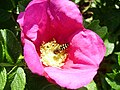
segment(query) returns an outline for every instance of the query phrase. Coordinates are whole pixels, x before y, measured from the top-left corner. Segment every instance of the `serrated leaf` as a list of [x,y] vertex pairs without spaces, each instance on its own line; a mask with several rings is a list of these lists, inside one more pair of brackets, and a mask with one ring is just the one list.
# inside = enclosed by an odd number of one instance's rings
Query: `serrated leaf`
[[93,81],[91,82],[86,86],[79,89],[77,90],[97,90],[96,83]]
[[101,38],[104,38],[107,32],[107,28],[108,27],[104,26],[99,29],[95,31]]
[[11,84],[11,90],[24,90],[26,82],[26,77],[24,71],[21,67],[19,67],[16,72],[15,76]]
[[7,82],[5,86],[4,90],[11,90],[11,87],[10,86],[16,74],[16,70],[19,68],[16,66],[15,65],[12,69],[8,68],[11,70],[8,70],[7,77]]
[[111,54],[113,52],[114,48],[114,43],[109,42],[107,38],[104,42],[104,43],[106,47],[106,52],[105,56],[107,56]]
[[97,90],[96,84],[93,80],[91,83],[86,86],[87,90]]
[[94,31],[95,31],[101,28],[99,25],[100,21],[98,20],[93,20],[91,23],[86,26],[86,28],[90,29]]
[[5,86],[7,77],[6,70],[4,67],[0,67],[0,90],[3,90]]
[[5,48],[5,52],[6,56],[8,62],[12,63],[16,62],[19,57],[20,56],[22,52],[21,47],[21,45],[18,41],[15,36],[10,30],[7,30],[3,29],[5,30],[0,30],[0,35],[2,35],[3,40]]
[[104,38],[107,33],[107,27],[105,26],[102,27],[99,25],[100,21],[98,20],[93,20],[91,23],[86,26],[86,28],[90,29],[95,32],[102,38]]
[[[115,90],[120,90],[120,85],[118,85],[115,81],[111,81],[110,79],[106,77],[106,80],[111,87]],[[119,78],[118,77],[118,79],[119,79]]]

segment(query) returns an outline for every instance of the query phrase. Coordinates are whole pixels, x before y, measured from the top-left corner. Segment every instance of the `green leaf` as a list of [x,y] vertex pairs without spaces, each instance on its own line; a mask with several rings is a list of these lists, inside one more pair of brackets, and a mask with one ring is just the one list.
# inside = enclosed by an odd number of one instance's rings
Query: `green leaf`
[[3,46],[2,42],[0,40],[0,62],[2,62],[4,57],[4,53]]
[[7,77],[6,70],[4,67],[0,67],[0,90],[3,90],[5,86]]
[[16,72],[15,76],[11,84],[11,90],[24,90],[26,82],[26,77],[24,71],[21,67],[19,67]]
[[106,79],[107,83],[108,81],[108,85],[109,83],[111,87],[115,90],[120,90],[120,85],[117,85],[116,82],[112,81],[107,78]]
[[108,83],[112,88],[116,90],[120,90],[120,72],[116,73],[108,73],[106,78],[105,78]]
[[108,27],[104,26],[99,29],[95,31],[101,38],[104,38],[107,32],[107,28]]
[[[49,83],[47,79],[44,77],[31,73],[31,71],[27,70],[26,71],[26,77],[27,81],[25,90],[61,90],[61,87],[58,86],[53,84]],[[64,90],[64,89],[63,88],[63,90]],[[65,88],[65,90],[66,90],[66,89]]]
[[93,80],[91,83],[86,86],[87,90],[97,90],[96,84]]
[[13,0],[0,0],[0,8],[7,10],[10,10],[14,8],[12,2],[11,1]]
[[107,38],[104,42],[104,43],[106,47],[106,55],[104,56],[107,56],[111,54],[113,52],[114,48],[114,43],[109,42]]
[[105,26],[102,27],[99,25],[100,21],[98,20],[93,20],[91,23],[86,26],[86,28],[90,29],[95,32],[102,38],[104,38],[107,33],[107,27]]
[[11,15],[12,14],[6,11],[7,10],[0,9],[0,23],[4,22],[10,19]]
[[86,28],[90,29],[94,31],[101,28],[99,25],[100,21],[98,20],[93,20],[91,23],[86,26]]
[[118,63],[120,66],[120,51],[118,54]]
[[[42,88],[39,90],[61,90],[60,87],[56,86],[58,85],[51,84],[47,84]],[[64,87],[63,90],[65,90]]]
[[97,90],[96,83],[93,81],[86,86],[79,89],[77,90]]
[[0,30],[0,34],[1,34],[4,42],[5,50],[6,57],[8,62],[12,63],[17,62],[18,59],[22,52],[21,47],[21,45],[18,41],[13,33],[9,30]]
[[18,6],[19,10],[17,11],[21,12],[24,11],[26,7],[31,0],[21,0],[20,2],[19,0]]
[[17,25],[17,23],[12,19],[14,18],[10,18],[10,19],[3,21],[5,22],[0,23],[0,28],[5,29],[3,28],[8,29],[9,29],[15,32],[16,32],[15,29],[15,25]]
[[82,0],[72,0],[73,2],[78,3]]
[[118,59],[118,63],[120,67],[120,52],[115,52],[116,55],[117,53]]
[[120,53],[118,56],[118,63],[120,66]]
[[15,66],[12,68],[8,67],[7,69],[8,73],[7,74],[7,82],[5,86],[4,90],[11,90],[11,87],[10,86],[16,74],[16,72],[18,68],[19,67]]

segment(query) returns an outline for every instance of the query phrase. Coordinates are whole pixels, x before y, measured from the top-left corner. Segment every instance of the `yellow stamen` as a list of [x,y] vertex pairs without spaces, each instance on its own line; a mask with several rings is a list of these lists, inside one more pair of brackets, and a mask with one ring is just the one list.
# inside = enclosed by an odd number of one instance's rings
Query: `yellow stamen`
[[47,42],[49,43],[44,43],[40,46],[41,58],[42,63],[46,66],[59,67],[63,66],[66,58],[67,58],[66,48],[69,46],[63,47],[63,49],[61,49],[61,46],[63,46],[55,42],[57,41],[53,40],[54,41]]

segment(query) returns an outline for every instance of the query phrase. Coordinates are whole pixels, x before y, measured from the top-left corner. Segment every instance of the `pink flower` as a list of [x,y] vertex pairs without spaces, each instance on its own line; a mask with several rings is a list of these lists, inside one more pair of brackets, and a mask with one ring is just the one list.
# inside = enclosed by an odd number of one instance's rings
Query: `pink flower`
[[66,0],[32,0],[27,7],[24,12],[21,12],[17,20],[22,30],[21,33],[21,38],[24,48],[24,54],[25,60],[29,68],[32,72],[37,74],[41,76],[45,76],[49,81],[59,85],[62,87],[65,87],[71,89],[76,89],[86,85],[91,82],[96,74],[99,67],[99,65],[103,58],[105,53],[105,47],[102,40],[98,35],[91,31],[84,28],[82,24],[82,16],[77,7],[73,2]]

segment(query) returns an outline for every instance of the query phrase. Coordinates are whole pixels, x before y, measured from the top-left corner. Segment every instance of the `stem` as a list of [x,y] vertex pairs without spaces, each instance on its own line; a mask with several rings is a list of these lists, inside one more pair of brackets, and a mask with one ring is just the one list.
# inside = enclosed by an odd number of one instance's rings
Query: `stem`
[[14,66],[13,64],[5,63],[0,63],[0,66],[3,67],[3,66],[7,67]]
[[25,64],[24,63],[14,64],[4,63],[0,63],[0,66],[3,67],[7,67],[20,66],[25,66]]
[[7,74],[8,75],[14,70],[16,70],[14,69],[18,66],[14,66]]
[[24,60],[24,56],[20,55],[18,59],[22,60],[23,58]]

